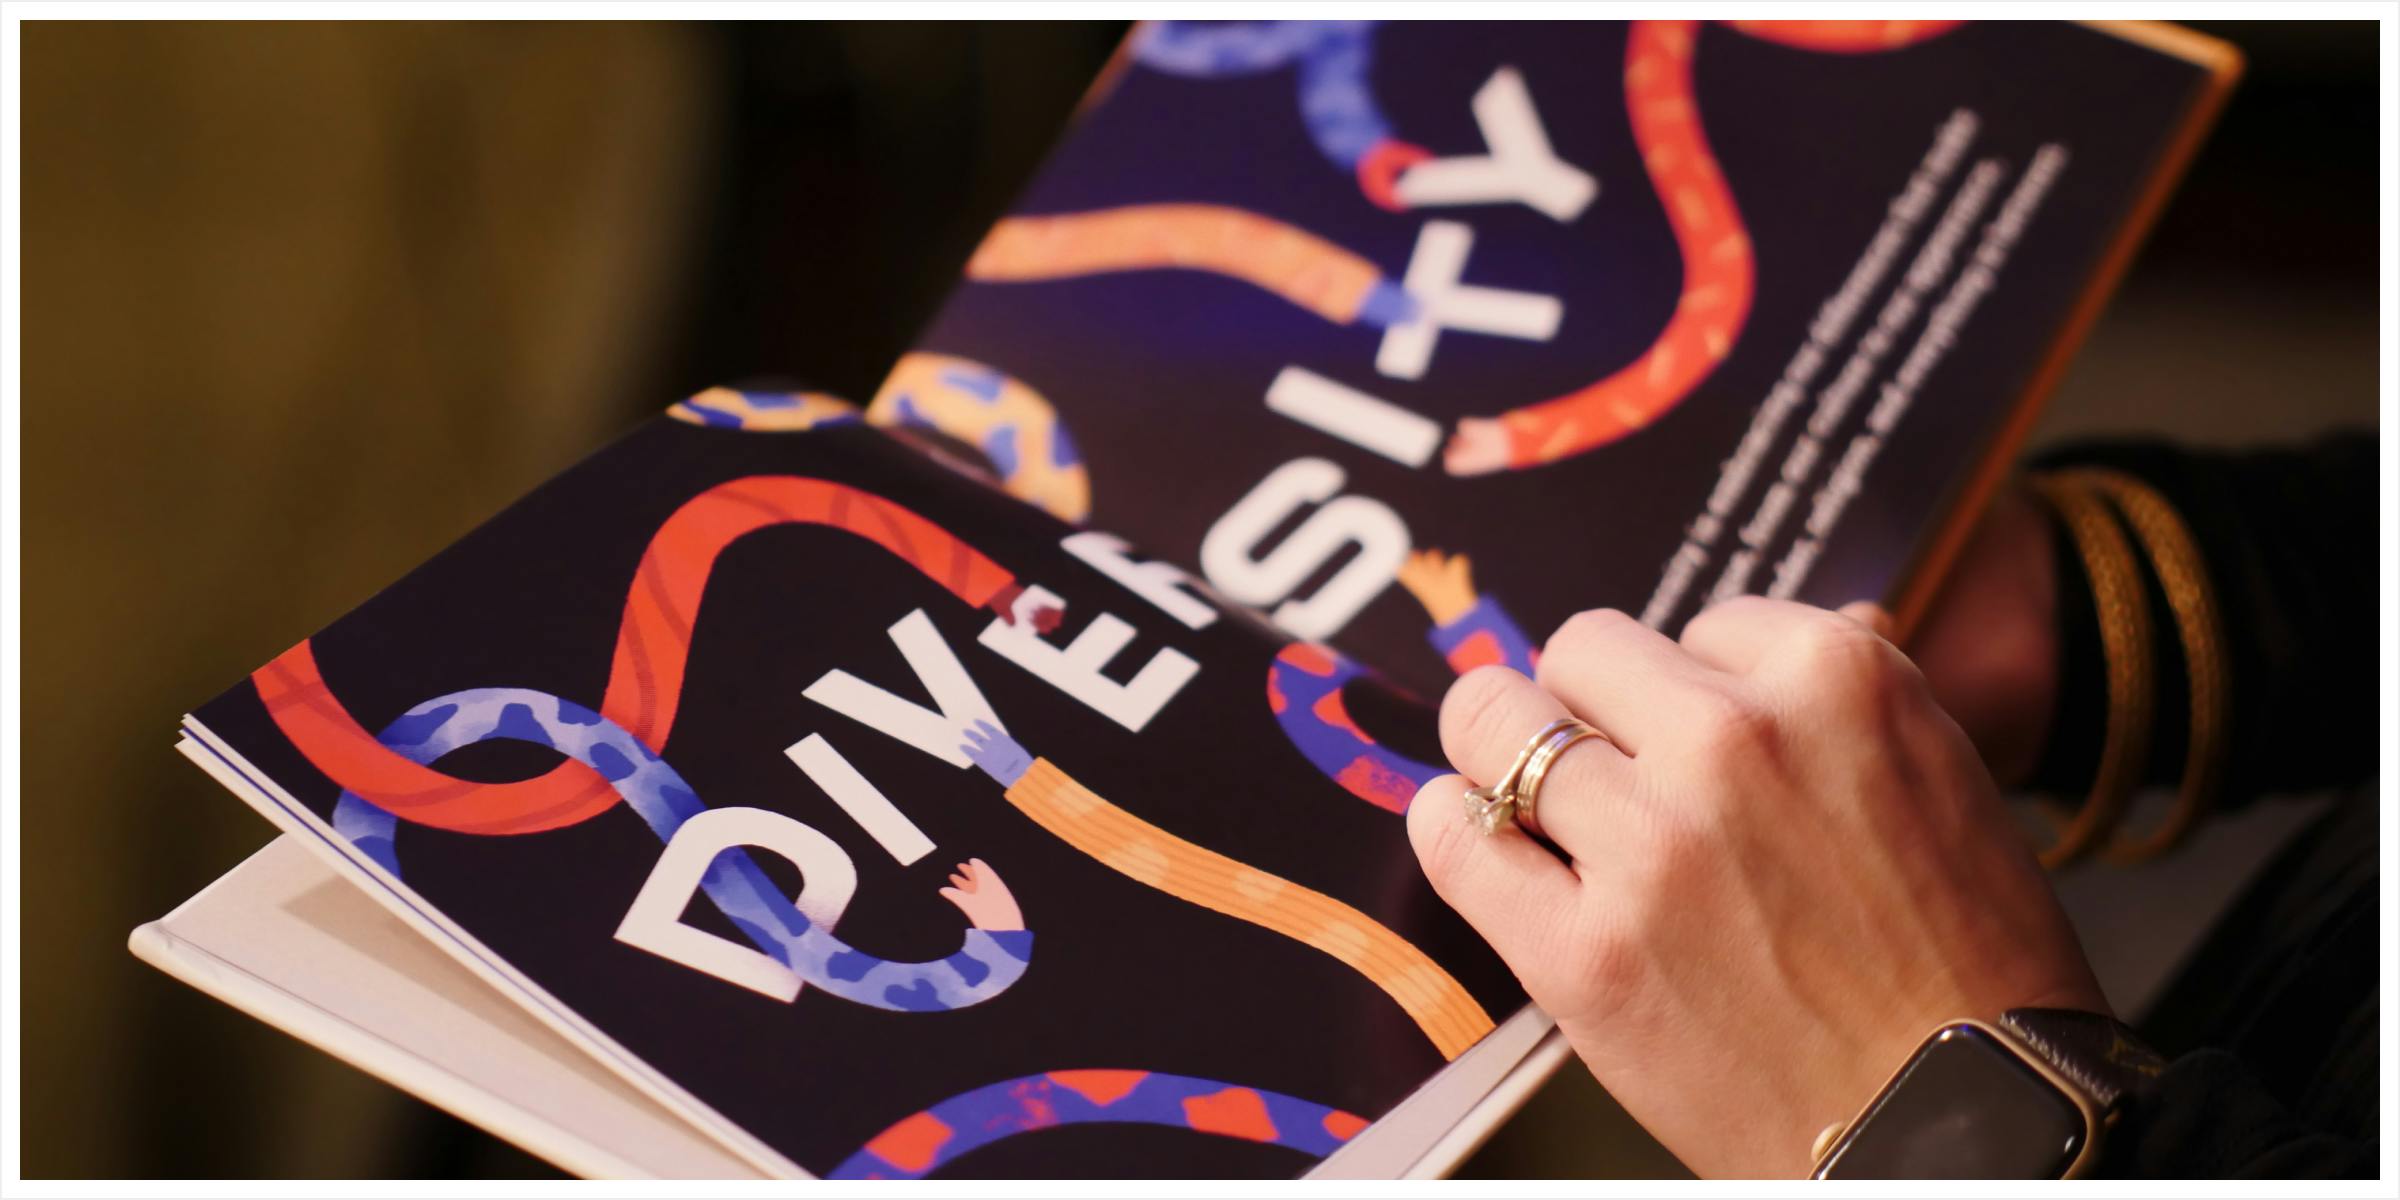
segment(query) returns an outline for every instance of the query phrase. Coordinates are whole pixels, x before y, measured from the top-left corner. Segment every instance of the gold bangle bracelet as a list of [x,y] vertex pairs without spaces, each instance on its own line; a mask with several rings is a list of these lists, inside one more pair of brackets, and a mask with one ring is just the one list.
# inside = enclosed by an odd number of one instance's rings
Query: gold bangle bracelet
[[2077,860],[2114,829],[2147,761],[2155,704],[2150,618],[2137,561],[2117,518],[2095,492],[2055,475],[2034,476],[2030,484],[2063,519],[2091,580],[2105,658],[2108,701],[2104,743],[2092,787],[2081,808],[2070,815],[2046,803],[2056,829],[2054,842],[2039,853],[2044,866],[2055,868]]
[[2151,858],[2178,844],[2206,814],[2218,788],[2228,751],[2227,728],[2230,718],[2230,680],[2219,608],[2198,545],[2185,522],[2155,489],[2122,471],[2087,467],[2065,473],[2068,480],[2108,497],[2151,562],[2170,606],[2184,653],[2190,708],[2188,745],[2178,794],[2167,816],[2146,835],[2117,834],[2104,852],[2111,861],[2133,863]]

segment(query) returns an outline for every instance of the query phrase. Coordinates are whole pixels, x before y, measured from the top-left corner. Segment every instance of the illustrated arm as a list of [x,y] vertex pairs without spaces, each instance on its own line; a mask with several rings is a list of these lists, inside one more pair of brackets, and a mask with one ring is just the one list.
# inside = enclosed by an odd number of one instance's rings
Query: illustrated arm
[[1428,640],[1459,675],[1482,665],[1504,665],[1530,677],[1534,673],[1535,647],[1497,600],[1474,590],[1469,559],[1463,554],[1445,555],[1435,548],[1413,551],[1399,572],[1398,581],[1411,592],[1433,621]]
[[1455,1058],[1495,1027],[1491,1017],[1454,977],[1422,951],[1368,915],[1329,896],[1188,841],[1129,812],[1090,790],[1045,759],[1024,760],[1022,751],[1006,734],[980,739],[1002,770],[1013,774],[1005,799],[1055,836],[1119,874],[1183,900],[1299,941],[1350,966],[1397,1002],[1446,1059]]

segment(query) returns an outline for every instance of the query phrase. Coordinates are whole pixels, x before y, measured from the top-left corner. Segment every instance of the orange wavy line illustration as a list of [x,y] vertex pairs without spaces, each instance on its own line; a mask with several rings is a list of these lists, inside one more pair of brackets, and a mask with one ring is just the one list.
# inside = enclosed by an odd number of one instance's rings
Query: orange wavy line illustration
[[1369,260],[1295,226],[1245,210],[1220,205],[1179,203],[1138,205],[1060,215],[1007,217],[997,223],[966,265],[966,278],[980,282],[1028,282],[1092,274],[1172,268],[1205,271],[1245,281],[1340,325],[1355,322],[1383,275]]

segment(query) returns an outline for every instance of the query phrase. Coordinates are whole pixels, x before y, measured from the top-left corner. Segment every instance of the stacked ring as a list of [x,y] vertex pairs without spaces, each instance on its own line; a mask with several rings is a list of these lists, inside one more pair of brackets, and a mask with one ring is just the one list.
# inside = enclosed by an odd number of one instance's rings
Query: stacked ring
[[1515,791],[1515,816],[1518,823],[1537,836],[1542,834],[1536,808],[1540,790],[1547,775],[1572,744],[1587,738],[1605,738],[1598,730],[1579,720],[1565,718],[1546,728],[1544,737],[1539,738],[1523,770]]
[[1540,835],[1537,808],[1540,789],[1548,773],[1568,748],[1584,738],[1606,738],[1597,729],[1571,716],[1551,721],[1529,739],[1507,772],[1493,786],[1468,788],[1463,799],[1467,821],[1489,837],[1504,823],[1512,819],[1533,834]]

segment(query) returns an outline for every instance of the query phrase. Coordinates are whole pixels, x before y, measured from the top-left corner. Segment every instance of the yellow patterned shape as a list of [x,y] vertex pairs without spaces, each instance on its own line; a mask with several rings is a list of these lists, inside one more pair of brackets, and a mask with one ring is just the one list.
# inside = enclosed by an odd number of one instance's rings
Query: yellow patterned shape
[[953,355],[917,352],[902,356],[868,408],[865,419],[878,426],[927,425],[984,453],[1001,475],[1002,489],[1069,522],[1081,522],[1090,514],[1091,498],[1089,475],[1049,401],[1030,386],[990,366]]
[[851,402],[829,394],[814,392],[772,393],[746,393],[729,388],[711,388],[667,408],[667,416],[695,425],[756,431],[795,431],[811,429],[826,423],[858,419],[859,409]]

